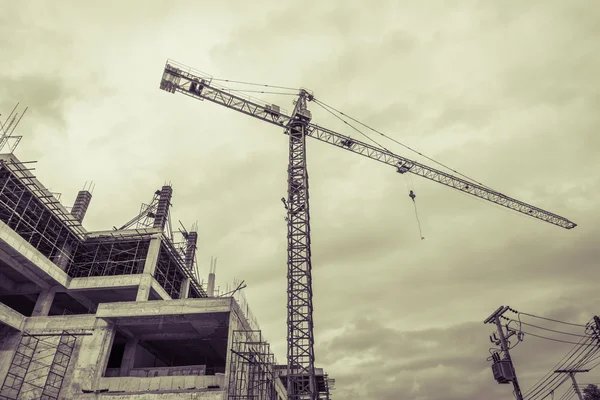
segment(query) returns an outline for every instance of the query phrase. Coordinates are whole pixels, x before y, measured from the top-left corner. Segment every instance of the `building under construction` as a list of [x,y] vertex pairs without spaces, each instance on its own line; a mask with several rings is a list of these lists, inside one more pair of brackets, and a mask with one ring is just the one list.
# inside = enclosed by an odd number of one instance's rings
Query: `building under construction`
[[[33,399],[247,399],[286,399],[286,366],[278,365],[240,290],[216,296],[213,270],[204,289],[195,260],[197,231],[179,231],[182,240],[176,240],[169,217],[172,189],[167,185],[157,191],[149,204],[143,204],[139,215],[120,228],[90,233],[81,225],[93,194],[88,190],[80,191],[70,211],[36,179],[27,163],[20,162],[12,153],[0,157],[0,400]],[[316,369],[319,399],[329,399],[330,381],[322,369]]]

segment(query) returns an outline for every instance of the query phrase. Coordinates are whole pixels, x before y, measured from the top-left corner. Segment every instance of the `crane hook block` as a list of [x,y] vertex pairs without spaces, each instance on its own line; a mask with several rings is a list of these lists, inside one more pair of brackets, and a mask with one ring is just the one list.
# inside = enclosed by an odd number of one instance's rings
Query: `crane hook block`
[[416,196],[412,190],[410,190],[409,196],[414,202],[416,197]]

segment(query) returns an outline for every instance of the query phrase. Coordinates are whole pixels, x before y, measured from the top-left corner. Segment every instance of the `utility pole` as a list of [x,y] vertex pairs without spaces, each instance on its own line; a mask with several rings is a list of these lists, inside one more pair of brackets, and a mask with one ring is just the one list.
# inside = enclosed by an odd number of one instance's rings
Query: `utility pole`
[[513,385],[515,395],[517,400],[523,400],[523,398],[518,381],[512,360],[510,356],[508,343],[499,318],[511,307],[505,306],[501,306],[484,321],[484,324],[495,323],[498,331],[500,345],[504,355],[504,360],[500,362],[507,363],[511,370],[507,377],[505,370],[503,376],[506,382],[511,381]]
[[579,400],[584,400],[584,399],[580,391],[577,383],[575,379],[575,373],[589,372],[589,370],[582,370],[571,369],[567,370],[556,370],[553,372],[558,373],[568,373],[573,383],[574,388]]

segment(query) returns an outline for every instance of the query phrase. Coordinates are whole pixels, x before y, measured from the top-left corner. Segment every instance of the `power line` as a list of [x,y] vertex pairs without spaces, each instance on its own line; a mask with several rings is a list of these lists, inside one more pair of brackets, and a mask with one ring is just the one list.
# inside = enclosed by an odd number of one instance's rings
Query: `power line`
[[[574,365],[567,366],[566,368],[558,368],[561,369],[579,369],[582,363],[589,357],[591,352],[598,352],[598,347],[593,347],[585,356]],[[535,393],[534,393],[530,399],[534,399],[541,395],[545,393],[543,389],[547,389],[559,376],[555,374],[555,378],[550,381],[543,386]],[[552,385],[550,391],[555,390],[563,384],[569,378],[565,377],[564,379],[557,384]],[[584,348],[579,348],[582,350]],[[552,371],[549,372],[552,373]]]
[[[535,395],[536,396],[543,390],[560,378],[560,376],[552,372],[558,369],[566,369],[565,367],[566,363],[574,357],[579,352],[583,351],[584,349],[582,345],[586,340],[590,340],[590,338],[582,338],[562,359],[558,361],[558,363],[525,393],[525,397],[533,399]],[[557,387],[564,382],[563,380]]]
[[545,317],[538,316],[531,314],[527,313],[519,312],[513,310],[513,312],[515,312],[518,314],[529,316],[535,318],[546,320],[572,326],[583,327],[585,328],[587,325],[578,324],[574,323],[570,323]]
[[552,338],[547,337],[539,335],[524,331],[521,330],[523,333],[528,335],[544,339],[552,341],[564,343],[577,345],[580,346],[589,346],[570,341],[568,341]]
[[531,324],[517,320],[512,319],[505,317],[505,319],[514,322],[524,325],[525,325],[552,332],[567,335],[586,338],[584,337],[589,337],[589,335],[584,335],[566,332],[551,329],[542,327],[537,325]]
[[[592,355],[589,353],[596,353],[600,350],[597,346],[593,346],[584,357],[575,364],[563,369],[580,369],[581,365],[585,363]],[[569,378],[565,378],[564,380],[557,385],[554,386],[550,391],[554,390],[564,383]],[[550,385],[546,385],[546,387],[541,388],[544,389],[546,388]],[[530,398],[533,399],[534,397]]]

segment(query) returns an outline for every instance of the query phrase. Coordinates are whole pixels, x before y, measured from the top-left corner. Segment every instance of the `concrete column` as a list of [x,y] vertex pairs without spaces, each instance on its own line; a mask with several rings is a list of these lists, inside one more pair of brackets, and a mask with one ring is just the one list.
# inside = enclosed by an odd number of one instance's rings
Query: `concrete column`
[[120,376],[128,376],[130,370],[134,367],[135,355],[136,350],[139,341],[136,339],[129,339],[126,343],[121,365],[120,370]]
[[48,316],[50,310],[55,296],[55,290],[51,288],[51,289],[41,292],[38,297],[33,311],[31,316]]
[[[227,348],[227,352],[225,370],[227,376],[230,372],[231,357],[234,353],[230,352],[233,347],[233,334],[235,330],[244,329],[240,327],[240,320],[233,306],[234,299],[230,297],[230,312],[228,325]],[[225,393],[228,393],[229,379],[224,379],[224,387],[223,389]]]
[[69,244],[65,244],[58,253],[54,256],[52,261],[58,266],[61,270],[66,271],[69,263],[69,259],[73,254],[73,246]]
[[161,238],[152,238],[149,247],[145,262],[143,273],[138,290],[136,301],[148,301],[150,293],[152,281],[157,265],[161,242]]
[[212,259],[211,257],[211,264],[209,272],[207,289],[207,293],[208,297],[214,297],[215,278],[216,266],[217,259]]
[[214,273],[210,273],[208,279],[207,293],[208,297],[214,297],[215,278],[215,274]]
[[189,297],[190,279],[191,278],[184,278],[184,279],[182,282],[181,288],[179,296],[180,299],[185,299]]
[[136,302],[144,301],[148,301],[150,295],[153,277],[148,274],[143,274],[141,278],[136,297]]
[[145,262],[143,273],[147,273],[153,276],[156,269],[160,248],[161,243],[161,239],[157,237],[151,239],[148,251]]

